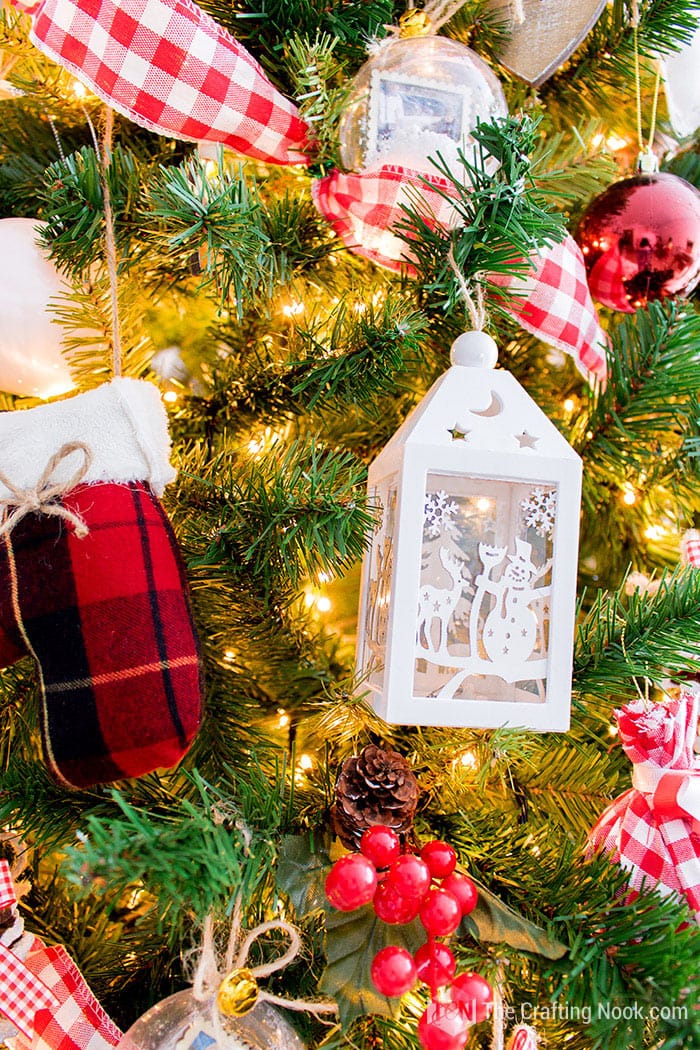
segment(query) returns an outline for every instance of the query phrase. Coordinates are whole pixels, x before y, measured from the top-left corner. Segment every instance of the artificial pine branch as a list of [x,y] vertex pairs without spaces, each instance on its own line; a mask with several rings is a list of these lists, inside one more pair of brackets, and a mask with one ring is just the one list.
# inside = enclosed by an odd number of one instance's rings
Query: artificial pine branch
[[[439,156],[435,162],[436,169],[451,185],[450,193],[434,186],[438,193],[453,204],[459,225],[449,233],[433,222],[415,193],[416,203],[405,207],[406,219],[397,225],[397,231],[410,245],[424,293],[432,299],[435,306],[449,312],[464,308],[460,286],[448,261],[448,254],[452,248],[456,265],[468,285],[481,284],[485,290],[495,293],[494,309],[498,309],[498,301],[508,301],[510,293],[489,283],[488,274],[526,275],[531,268],[530,254],[545,245],[562,241],[567,234],[561,218],[551,210],[533,182],[529,157],[536,141],[538,121],[525,116],[518,119],[510,117],[489,123],[479,121],[472,133],[477,146],[472,164],[460,151],[460,161],[466,171],[464,175],[451,172]],[[489,160],[498,162],[495,172]]]

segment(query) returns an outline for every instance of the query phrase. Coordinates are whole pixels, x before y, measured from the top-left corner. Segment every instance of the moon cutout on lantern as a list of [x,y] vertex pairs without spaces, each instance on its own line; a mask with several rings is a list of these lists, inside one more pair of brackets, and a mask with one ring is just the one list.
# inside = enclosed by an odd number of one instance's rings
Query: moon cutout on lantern
[[483,410],[479,410],[469,409],[471,414],[483,417],[495,417],[503,412],[503,402],[497,393],[492,390],[491,393],[491,403]]

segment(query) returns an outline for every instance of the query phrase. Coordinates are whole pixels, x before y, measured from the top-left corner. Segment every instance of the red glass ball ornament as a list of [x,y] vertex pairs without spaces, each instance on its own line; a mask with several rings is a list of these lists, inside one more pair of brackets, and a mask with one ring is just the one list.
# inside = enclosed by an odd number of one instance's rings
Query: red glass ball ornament
[[399,997],[414,987],[417,979],[417,971],[414,959],[406,949],[396,946],[387,946],[379,951],[372,962],[370,970],[372,981],[379,992],[388,997]]
[[454,895],[460,903],[462,914],[464,916],[470,914],[476,906],[478,899],[478,892],[475,885],[469,877],[456,872],[447,876],[440,884],[441,888],[445,889]]
[[430,889],[420,907],[420,919],[428,933],[434,936],[447,936],[456,930],[462,918],[462,912],[460,904],[457,898],[447,890],[440,888]]
[[430,887],[431,881],[431,874],[427,864],[419,857],[413,854],[403,854],[389,868],[388,880],[403,896],[420,900],[424,898]]
[[428,841],[421,849],[420,855],[427,865],[433,878],[438,879],[444,878],[453,872],[457,861],[457,856],[455,850],[449,843],[438,840]]
[[419,1020],[417,1028],[418,1038],[424,1050],[462,1050],[468,1039],[469,1023],[465,1015],[456,1003],[443,1003],[432,1001]]
[[373,862],[378,869],[387,867],[396,861],[400,854],[400,841],[398,836],[391,828],[381,825],[376,825],[364,831],[360,843],[360,852]]
[[456,969],[456,962],[452,951],[445,945],[439,942],[422,944],[415,953],[414,957],[418,980],[432,988],[437,988],[449,984],[454,976]]
[[582,249],[591,293],[596,300],[613,309],[631,313],[651,301],[690,294],[700,279],[700,192],[688,182],[670,173],[640,173],[614,184],[594,200],[585,213],[574,236]]
[[377,874],[374,866],[370,860],[360,854],[348,854],[337,860],[326,877],[325,886],[325,893],[331,905],[341,911],[351,911],[368,903],[373,899],[377,886]]
[[393,925],[408,923],[417,917],[420,906],[420,900],[403,896],[387,877],[377,887],[373,902],[376,915],[384,922]]
[[451,988],[453,1002],[459,1005],[470,1023],[477,1023],[484,1020],[490,1015],[493,1005],[493,991],[488,982],[478,974],[471,972],[466,972],[454,977]]

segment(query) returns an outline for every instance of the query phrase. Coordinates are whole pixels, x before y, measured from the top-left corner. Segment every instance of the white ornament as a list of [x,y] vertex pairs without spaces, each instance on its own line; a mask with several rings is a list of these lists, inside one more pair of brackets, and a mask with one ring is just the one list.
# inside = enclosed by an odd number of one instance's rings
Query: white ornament
[[364,560],[357,661],[361,685],[375,710],[390,723],[451,726],[523,726],[542,731],[562,731],[568,728],[574,627],[581,461],[547,417],[509,372],[471,365],[454,365],[438,380],[369,468],[370,500],[383,510]]
[[667,103],[672,126],[675,133],[682,138],[692,135],[700,125],[700,25],[696,30],[691,42],[678,53],[670,53],[663,58],[662,65]]
[[0,220],[0,390],[30,397],[48,398],[70,391],[74,385],[67,362],[61,352],[64,329],[53,320],[52,305],[58,296],[71,290],[42,249],[36,231],[42,224],[31,218],[5,218]]
[[247,1013],[237,1018],[222,1018],[215,1009],[213,1001],[203,1002],[196,1000],[191,989],[185,989],[163,1000],[153,1006],[131,1026],[122,1039],[117,1050],[304,1050],[302,1041],[281,1010],[266,1002],[259,1002]]

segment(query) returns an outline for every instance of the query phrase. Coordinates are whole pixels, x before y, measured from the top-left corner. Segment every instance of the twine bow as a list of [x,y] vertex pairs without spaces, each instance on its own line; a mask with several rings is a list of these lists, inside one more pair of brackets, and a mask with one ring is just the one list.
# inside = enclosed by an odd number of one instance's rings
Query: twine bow
[[[56,1010],[60,1004],[58,999],[44,983],[27,967],[25,963],[8,948],[0,942],[0,1011],[31,1043],[34,1033],[34,1018],[37,1011],[44,1009]],[[0,908],[15,908],[16,898],[9,863],[5,860],[0,860]]]
[[[282,920],[273,920],[260,924],[250,931],[237,948],[241,930],[241,904],[238,898],[235,906],[227,951],[221,971],[218,963],[211,915],[207,916],[204,925],[201,953],[193,981],[193,996],[198,1002],[207,1003],[212,999],[212,1021],[216,1032],[223,1028],[221,1016],[241,1016],[253,1008],[257,1002],[265,1002],[297,1011],[306,1011],[316,1014],[337,1012],[337,1003],[300,1000],[277,996],[258,986],[256,981],[284,968],[296,958],[301,947],[301,937],[294,925]],[[291,944],[281,956],[268,963],[253,967],[247,966],[248,954],[254,942],[265,933],[273,929],[283,930],[289,938]]]
[[[92,462],[92,454],[87,446],[80,441],[64,443],[50,458],[43,472],[34,487],[21,488],[14,485],[6,475],[0,472],[0,482],[11,494],[0,498],[0,508],[10,512],[0,526],[0,536],[8,535],[19,522],[29,513],[38,512],[49,516],[58,517],[72,524],[77,537],[82,538],[89,532],[88,527],[82,517],[77,513],[57,502],[58,498],[79,484],[86,475]],[[59,482],[51,480],[56,468],[74,452],[83,452],[83,462],[67,481]]]

